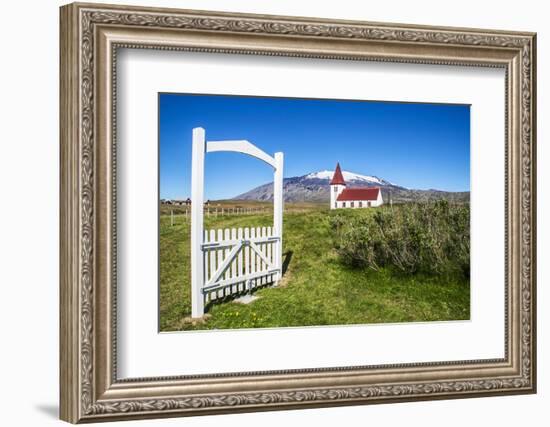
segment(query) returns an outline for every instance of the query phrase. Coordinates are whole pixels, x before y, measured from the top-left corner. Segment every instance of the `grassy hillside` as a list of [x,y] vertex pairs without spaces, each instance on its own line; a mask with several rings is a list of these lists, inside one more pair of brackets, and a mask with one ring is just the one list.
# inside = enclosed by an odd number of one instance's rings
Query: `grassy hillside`
[[[386,266],[376,271],[345,265],[335,249],[335,233],[330,220],[338,213],[322,208],[318,205],[305,206],[295,209],[287,203],[284,218],[283,261],[288,266],[279,287],[259,289],[255,294],[260,298],[246,305],[235,302],[225,302],[211,306],[206,321],[190,321],[190,272],[189,223],[183,215],[175,215],[175,226],[170,226],[170,208],[161,207],[160,230],[160,330],[165,331],[196,329],[215,329],[354,324],[394,322],[458,320],[469,318],[470,297],[469,280],[459,275],[402,274]],[[259,215],[231,215],[205,217],[205,228],[215,228],[257,226],[272,225],[272,216],[266,213]],[[372,215],[376,209],[348,212],[347,215]]]

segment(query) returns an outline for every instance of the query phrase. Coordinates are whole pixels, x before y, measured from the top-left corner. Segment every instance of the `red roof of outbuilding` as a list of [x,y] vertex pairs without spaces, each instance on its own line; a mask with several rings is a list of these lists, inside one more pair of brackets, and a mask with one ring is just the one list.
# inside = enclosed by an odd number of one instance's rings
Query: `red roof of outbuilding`
[[330,183],[330,185],[346,185],[344,178],[341,171],[339,163],[337,163],[336,168],[334,174]]
[[337,201],[372,201],[377,200],[380,188],[376,187],[370,188],[348,188],[343,190],[338,196]]

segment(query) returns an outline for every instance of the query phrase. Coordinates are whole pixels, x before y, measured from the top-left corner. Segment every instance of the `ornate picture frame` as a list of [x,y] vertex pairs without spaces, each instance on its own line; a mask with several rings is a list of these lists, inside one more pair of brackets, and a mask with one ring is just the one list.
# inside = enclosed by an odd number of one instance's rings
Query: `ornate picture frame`
[[[299,408],[530,393],[536,392],[536,98],[536,35],[532,33],[314,19],[76,3],[61,7],[60,118],[61,157],[60,240],[60,418],[71,423]],[[116,352],[116,159],[116,61],[118,48],[195,51],[217,53],[430,64],[502,67],[506,74],[505,102],[506,106],[505,223],[505,358],[499,359],[372,366],[301,369],[286,371],[208,374],[203,376],[118,379]]]

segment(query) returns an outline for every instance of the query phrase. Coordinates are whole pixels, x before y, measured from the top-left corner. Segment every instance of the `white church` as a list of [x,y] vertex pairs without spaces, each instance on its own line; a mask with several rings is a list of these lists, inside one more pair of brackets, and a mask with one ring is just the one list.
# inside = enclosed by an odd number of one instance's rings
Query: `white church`
[[330,185],[330,209],[345,208],[367,208],[379,206],[383,204],[383,201],[381,191],[379,187],[367,187],[347,188],[339,163],[337,163]]

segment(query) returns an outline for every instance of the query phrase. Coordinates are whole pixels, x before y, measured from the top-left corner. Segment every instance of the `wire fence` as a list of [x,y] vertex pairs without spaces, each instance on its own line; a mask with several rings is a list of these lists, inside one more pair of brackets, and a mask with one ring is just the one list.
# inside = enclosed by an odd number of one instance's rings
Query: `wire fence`
[[[272,208],[262,207],[255,208],[249,207],[250,208],[232,207],[220,207],[208,208],[204,207],[204,217],[220,217],[227,216],[250,215],[255,215],[272,214]],[[186,221],[190,221],[191,209],[176,209],[178,210],[171,209],[169,215],[170,219],[170,223],[173,227],[177,219],[182,219]],[[166,217],[166,214],[162,215]]]

